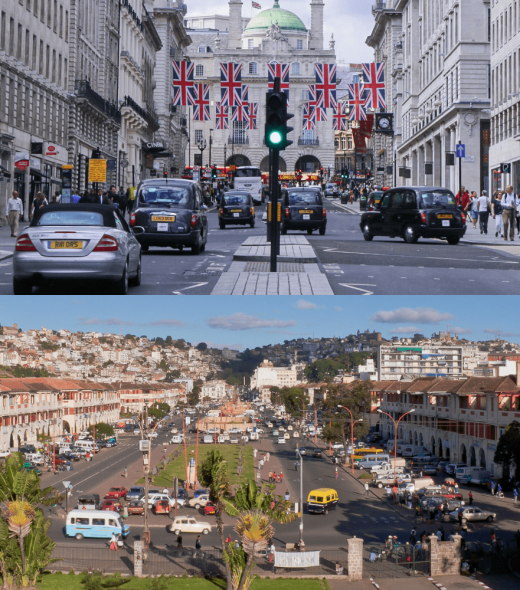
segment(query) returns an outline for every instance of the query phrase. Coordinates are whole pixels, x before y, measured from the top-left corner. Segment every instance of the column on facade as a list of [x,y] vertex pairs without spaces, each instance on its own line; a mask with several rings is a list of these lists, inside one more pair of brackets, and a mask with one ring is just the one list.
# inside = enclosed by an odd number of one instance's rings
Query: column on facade
[[433,186],[442,186],[442,154],[441,135],[439,134],[434,136],[433,141]]
[[424,170],[425,156],[425,152],[424,143],[418,147],[418,184],[422,186],[426,184],[425,179]]
[[453,173],[453,166],[446,166],[446,153],[451,151],[451,132],[449,128],[443,130],[442,137],[442,142],[443,146],[442,153],[443,161],[442,165],[444,170],[444,181],[443,186],[448,189],[451,185]]
[[[425,142],[424,150],[425,164],[428,163],[433,165],[433,158],[432,139],[430,139]],[[434,184],[433,179],[433,174],[426,174],[426,167],[423,171],[424,173],[425,185],[430,184]]]
[[412,185],[418,186],[419,182],[418,167],[419,166],[418,161],[418,156],[417,151],[415,148],[412,152],[411,161],[411,177]]

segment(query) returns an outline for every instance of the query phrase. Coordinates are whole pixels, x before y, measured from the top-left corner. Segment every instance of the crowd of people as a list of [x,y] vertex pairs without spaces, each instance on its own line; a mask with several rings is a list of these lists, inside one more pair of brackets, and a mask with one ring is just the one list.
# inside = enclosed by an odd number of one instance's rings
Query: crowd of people
[[477,230],[477,223],[481,234],[487,235],[490,217],[495,221],[495,237],[500,237],[507,241],[514,241],[515,229],[517,235],[520,235],[520,195],[515,195],[512,185],[508,185],[504,191],[495,190],[492,197],[488,196],[487,191],[483,190],[479,197],[476,191],[468,192],[465,187],[461,187],[461,191],[457,193],[456,197],[459,208],[466,213],[467,223],[471,222],[473,229]]

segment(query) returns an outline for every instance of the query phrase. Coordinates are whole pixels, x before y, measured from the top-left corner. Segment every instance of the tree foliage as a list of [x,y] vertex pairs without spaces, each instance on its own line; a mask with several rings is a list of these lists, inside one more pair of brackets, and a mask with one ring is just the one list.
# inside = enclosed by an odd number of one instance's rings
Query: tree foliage
[[206,351],[208,347],[206,343],[205,342],[201,342],[195,347],[200,351]]
[[44,369],[34,369],[20,366],[20,365],[13,366],[0,366],[0,370],[10,373],[13,377],[17,378],[32,377],[49,377],[50,373]]
[[[114,436],[114,428],[110,425],[106,423],[101,422],[95,425],[95,430],[96,438],[103,438],[110,437]],[[94,426],[90,425],[88,429],[89,434],[93,434]]]
[[287,412],[294,416],[301,416],[304,408],[308,406],[309,400],[305,397],[303,389],[295,387],[285,387],[278,389],[273,388],[271,393],[278,393],[281,403],[284,404]]
[[498,442],[494,457],[494,462],[502,465],[507,470],[513,462],[516,466],[520,466],[520,423],[515,420],[508,425],[504,433],[500,438]]
[[337,375],[339,371],[351,371],[353,367],[362,364],[366,359],[371,357],[370,353],[351,352],[353,353],[343,353],[331,358],[321,359],[314,362],[307,366],[304,371],[307,378],[310,382],[330,382]]
[[179,379],[181,376],[181,372],[178,368],[174,370],[169,372],[168,371],[165,377],[164,382],[168,383],[172,383],[176,380],[174,379]]

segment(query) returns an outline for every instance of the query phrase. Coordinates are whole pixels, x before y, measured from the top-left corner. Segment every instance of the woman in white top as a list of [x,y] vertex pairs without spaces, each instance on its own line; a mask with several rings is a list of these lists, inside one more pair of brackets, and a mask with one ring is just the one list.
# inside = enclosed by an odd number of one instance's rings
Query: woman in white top
[[487,234],[490,205],[490,201],[487,195],[487,191],[483,190],[481,195],[478,199],[477,207],[479,215],[480,227],[480,233]]
[[478,219],[478,211],[477,207],[478,201],[475,191],[472,191],[470,197],[470,201],[467,207],[467,211],[471,213],[471,219],[473,227],[475,229]]

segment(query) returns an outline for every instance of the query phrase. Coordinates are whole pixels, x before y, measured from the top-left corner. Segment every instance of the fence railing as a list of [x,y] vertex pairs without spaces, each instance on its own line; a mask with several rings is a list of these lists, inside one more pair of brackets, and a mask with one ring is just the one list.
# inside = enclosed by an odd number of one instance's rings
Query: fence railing
[[430,574],[430,547],[429,543],[424,543],[415,546],[408,544],[391,547],[390,549],[380,544],[364,545],[363,577],[369,577],[386,578],[405,577]]

